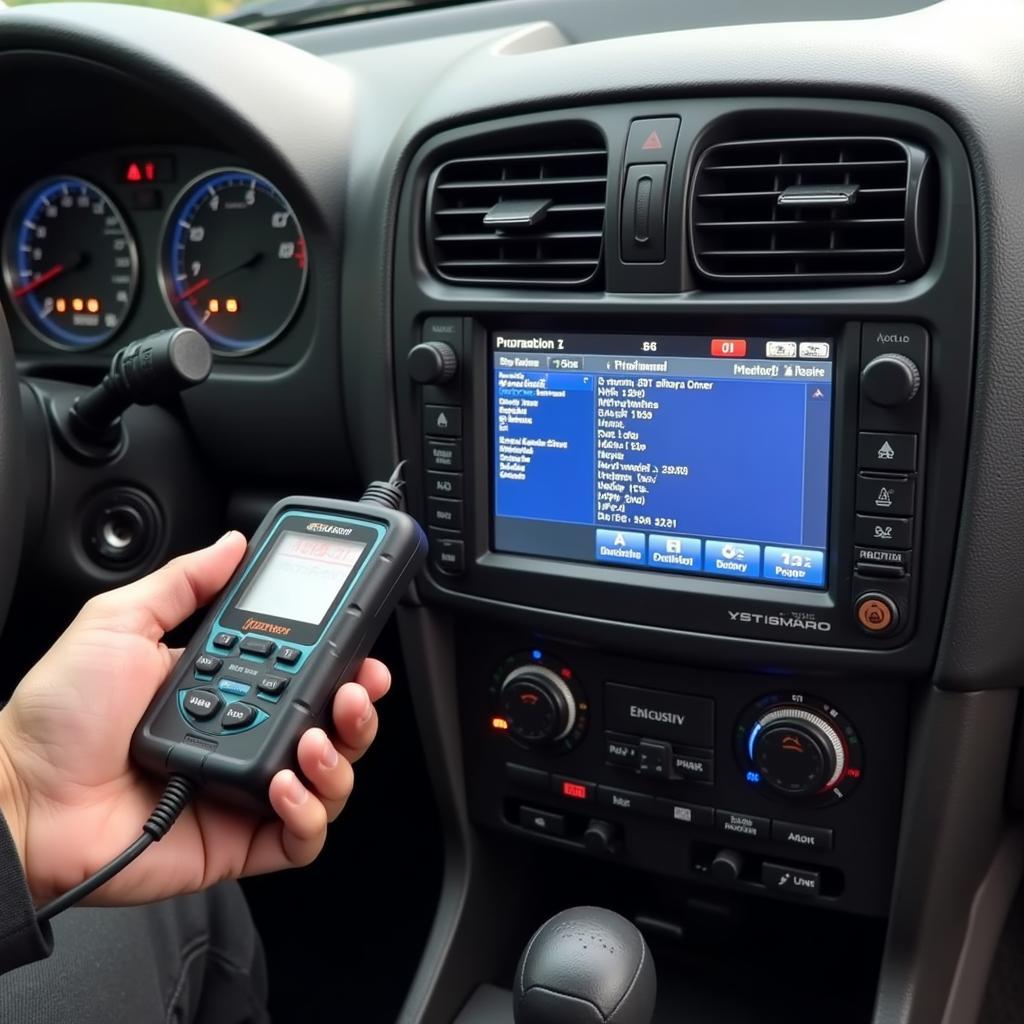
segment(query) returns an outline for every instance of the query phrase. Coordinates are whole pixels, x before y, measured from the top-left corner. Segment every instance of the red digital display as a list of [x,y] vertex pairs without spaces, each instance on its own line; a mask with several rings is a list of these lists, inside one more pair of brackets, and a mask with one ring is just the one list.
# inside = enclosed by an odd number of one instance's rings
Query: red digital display
[[716,338],[711,340],[711,353],[714,357],[737,358],[742,358],[746,356],[747,350],[747,341],[744,339],[720,339]]
[[584,784],[562,781],[562,794],[567,797],[575,799],[586,800],[588,796],[587,788]]
[[173,158],[168,156],[135,156],[122,160],[118,172],[119,180],[126,184],[149,184],[174,181],[175,177],[175,168]]

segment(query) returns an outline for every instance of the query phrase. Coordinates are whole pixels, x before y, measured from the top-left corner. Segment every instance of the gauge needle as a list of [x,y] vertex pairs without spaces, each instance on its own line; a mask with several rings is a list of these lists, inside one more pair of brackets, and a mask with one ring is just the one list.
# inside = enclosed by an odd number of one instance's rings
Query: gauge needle
[[46,283],[53,280],[63,273],[80,268],[86,261],[85,253],[78,252],[72,254],[71,258],[65,263],[59,263],[39,275],[13,292],[13,298],[19,299]]
[[38,276],[30,282],[22,286],[14,291],[13,296],[16,300],[28,294],[45,283],[54,279],[67,270],[64,264],[57,264]]
[[214,275],[199,279],[178,296],[179,300],[188,299],[215,281],[220,280],[234,272],[254,266],[263,258],[263,252],[257,251],[242,261],[231,266]]

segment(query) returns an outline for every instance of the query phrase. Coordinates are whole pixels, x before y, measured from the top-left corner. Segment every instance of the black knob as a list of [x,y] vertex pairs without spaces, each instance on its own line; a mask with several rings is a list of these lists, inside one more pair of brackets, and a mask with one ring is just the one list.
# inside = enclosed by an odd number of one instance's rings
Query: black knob
[[576,704],[569,687],[555,672],[543,666],[527,665],[514,670],[507,676],[501,686],[499,699],[501,711],[508,723],[509,731],[516,739],[529,745],[542,745],[556,742],[570,733],[576,721]]
[[427,341],[417,345],[408,353],[407,364],[410,377],[419,384],[443,384],[454,378],[458,367],[457,355],[451,346],[442,341]]
[[754,763],[764,782],[783,795],[794,797],[802,797],[816,794],[836,784],[842,775],[846,757],[843,741],[833,724],[814,711],[796,707],[774,709],[761,716],[757,723],[751,751]]
[[712,861],[710,870],[712,877],[719,881],[728,882],[735,882],[740,878],[744,862],[742,854],[734,850],[724,849],[717,853]]
[[621,837],[621,830],[619,826],[607,821],[592,818],[583,834],[583,842],[586,849],[594,853],[615,854],[619,848]]
[[862,392],[872,402],[881,406],[897,406],[912,401],[920,389],[921,375],[917,366],[909,357],[896,353],[885,353],[872,359],[862,370],[861,377]]
[[630,921],[606,909],[582,906],[558,914],[543,925],[529,941],[517,967],[513,995],[514,1024],[591,1024],[595,1021],[607,1021],[616,1024],[650,1024],[654,1012],[657,990],[656,974],[652,955],[642,935]]

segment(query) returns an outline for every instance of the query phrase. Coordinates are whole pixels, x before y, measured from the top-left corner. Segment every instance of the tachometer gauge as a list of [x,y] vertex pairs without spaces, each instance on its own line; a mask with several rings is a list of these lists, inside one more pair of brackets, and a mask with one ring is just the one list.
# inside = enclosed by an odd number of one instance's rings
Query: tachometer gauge
[[133,301],[138,275],[136,245],[122,215],[104,192],[80,177],[64,176],[43,180],[28,191],[16,205],[5,234],[3,258],[4,279],[13,304],[30,328],[46,341],[61,347],[82,349],[98,346],[109,340],[121,327]]
[[162,241],[161,277],[166,300],[180,323],[199,330],[216,350],[229,354],[246,354],[270,343],[289,325],[301,302],[307,278],[307,256],[304,236],[293,211],[280,192],[267,179],[243,169],[220,169],[203,176],[186,187],[171,209]]

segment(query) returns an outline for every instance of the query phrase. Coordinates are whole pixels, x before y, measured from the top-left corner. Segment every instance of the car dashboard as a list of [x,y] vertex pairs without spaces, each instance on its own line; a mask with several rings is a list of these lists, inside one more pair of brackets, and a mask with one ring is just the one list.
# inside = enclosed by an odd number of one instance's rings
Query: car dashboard
[[[991,958],[1022,870],[1015,714],[1023,653],[1019,510],[1024,474],[1020,292],[1019,64],[1024,18],[1013,3],[905,5],[854,19],[826,4],[815,21],[727,4],[711,26],[659,4],[622,5],[494,1],[266,35],[143,9],[74,4],[5,12],[0,29],[0,71],[37,97],[11,124],[22,145],[3,156],[3,302],[22,376],[31,459],[22,591],[83,596],[148,570],[225,522],[250,528],[275,499],[291,492],[353,497],[403,463],[408,508],[430,535],[430,559],[396,618],[412,703],[444,835],[444,887],[399,1019],[430,1024],[498,1019],[473,1008],[509,984],[518,948],[546,913],[578,899],[615,901],[664,947],[659,1021],[687,1008],[693,1019],[813,1020],[822,999],[840,996],[834,1020],[885,1023],[978,1020]],[[212,377],[169,409],[131,410],[125,450],[100,466],[49,442],[48,418],[130,341],[175,324],[199,330],[216,354]],[[110,523],[135,531],[130,557],[111,544]]]

